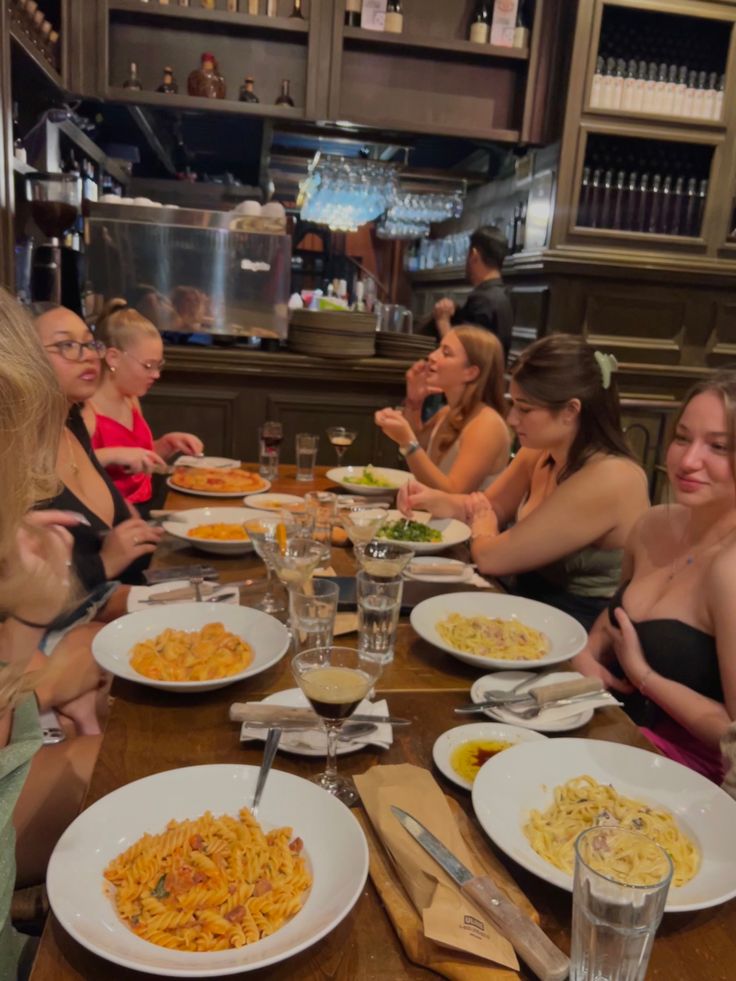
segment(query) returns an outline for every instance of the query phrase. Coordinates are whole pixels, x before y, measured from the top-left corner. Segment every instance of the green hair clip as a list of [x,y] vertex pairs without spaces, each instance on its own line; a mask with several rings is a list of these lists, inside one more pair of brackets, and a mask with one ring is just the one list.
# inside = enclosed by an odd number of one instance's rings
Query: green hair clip
[[605,391],[610,387],[612,374],[618,370],[619,365],[616,357],[610,354],[605,353],[595,350],[594,356],[600,370],[602,381],[602,386]]

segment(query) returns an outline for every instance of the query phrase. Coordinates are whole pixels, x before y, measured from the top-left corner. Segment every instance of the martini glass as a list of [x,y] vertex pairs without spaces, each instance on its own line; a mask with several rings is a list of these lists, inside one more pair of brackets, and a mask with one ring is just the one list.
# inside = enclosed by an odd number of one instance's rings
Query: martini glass
[[361,505],[351,505],[347,506],[339,506],[338,519],[354,546],[365,545],[372,540],[378,530],[386,520],[386,506],[374,505],[369,506]]
[[291,666],[294,677],[316,713],[323,720],[327,733],[327,759],[325,772],[314,778],[315,782],[348,806],[357,803],[358,795],[352,781],[337,774],[336,746],[340,730],[346,718],[353,714],[361,700],[367,696],[380,675],[382,668],[380,663],[351,648],[331,646],[326,648],[314,648],[303,651],[293,658]]
[[275,555],[273,561],[274,570],[282,583],[286,586],[289,596],[289,619],[292,636],[297,636],[294,627],[296,621],[293,604],[293,594],[295,590],[303,589],[317,567],[330,558],[330,545],[307,538],[294,537],[287,542],[286,547]]
[[327,428],[327,435],[336,452],[337,460],[337,465],[340,466],[342,458],[346,449],[351,446],[357,436],[357,432],[341,426]]
[[401,575],[406,567],[414,557],[415,552],[408,544],[378,540],[373,540],[363,545],[356,545],[354,549],[356,558],[360,568],[374,578],[379,579],[393,579]]
[[253,544],[255,550],[266,566],[267,576],[266,592],[261,601],[256,608],[270,614],[278,613],[285,609],[285,603],[275,594],[273,576],[276,559],[287,546],[290,534],[293,534],[293,526],[286,522],[283,517],[275,516],[255,519],[244,522],[243,526]]

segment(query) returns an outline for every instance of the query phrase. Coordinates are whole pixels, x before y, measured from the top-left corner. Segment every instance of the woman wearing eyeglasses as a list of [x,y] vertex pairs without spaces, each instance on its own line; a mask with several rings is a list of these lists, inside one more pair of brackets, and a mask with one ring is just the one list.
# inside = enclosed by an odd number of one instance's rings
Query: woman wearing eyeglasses
[[57,474],[63,485],[61,492],[46,506],[82,514],[88,524],[75,527],[73,559],[76,573],[90,595],[107,590],[111,580],[139,581],[141,569],[163,535],[160,530],[151,528],[138,516],[131,517],[131,511],[93,452],[88,431],[81,414],[80,405],[94,397],[100,384],[101,362],[105,349],[79,317],[68,309],[46,304],[36,315],[35,324],[61,389],[69,404],[69,413],[60,444],[57,462]]
[[200,455],[204,446],[199,438],[189,433],[171,432],[155,440],[142,414],[139,401],[159,377],[164,366],[162,341],[156,326],[122,300],[111,300],[97,327],[96,336],[106,347],[102,363],[102,381],[93,398],[87,401],[83,413],[96,455],[125,499],[139,509],[150,504],[152,496],[152,473],[165,471],[166,459],[179,452]]

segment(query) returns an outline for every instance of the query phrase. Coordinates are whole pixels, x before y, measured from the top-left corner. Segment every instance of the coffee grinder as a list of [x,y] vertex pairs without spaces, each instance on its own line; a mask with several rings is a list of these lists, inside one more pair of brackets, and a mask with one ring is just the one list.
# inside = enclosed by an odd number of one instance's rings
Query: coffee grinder
[[65,232],[74,226],[81,209],[81,182],[77,174],[68,173],[34,173],[26,177],[27,194],[34,222],[48,239],[46,244],[37,245],[33,255],[31,275],[31,301],[47,301],[67,307],[78,314],[82,315],[81,288],[81,256],[79,251],[61,245]]

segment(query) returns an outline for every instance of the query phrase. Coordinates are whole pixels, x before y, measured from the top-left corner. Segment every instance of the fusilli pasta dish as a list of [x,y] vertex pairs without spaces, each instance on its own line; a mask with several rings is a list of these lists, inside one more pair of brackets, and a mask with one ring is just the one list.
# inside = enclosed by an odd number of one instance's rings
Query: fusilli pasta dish
[[183,951],[204,952],[243,947],[275,932],[299,911],[312,881],[302,852],[303,844],[300,838],[292,839],[292,828],[282,827],[265,833],[246,807],[237,816],[223,815],[216,818],[209,812],[194,820],[170,821],[162,834],[145,834],[105,868],[104,877],[114,888],[114,902],[119,915],[137,936],[160,946]]
[[253,660],[253,650],[249,644],[225,629],[222,623],[210,623],[195,631],[185,631],[168,628],[153,638],[137,643],[131,651],[130,664],[133,669],[148,678],[169,681],[204,681],[227,677],[238,673],[248,667]]
[[[533,810],[523,830],[532,847],[542,858],[563,871],[572,873],[574,865],[574,845],[579,834],[586,829],[599,825],[614,825],[647,836],[669,853],[674,869],[672,883],[676,887],[686,884],[698,871],[700,858],[696,845],[680,830],[671,812],[618,794],[612,786],[601,784],[587,774],[554,788],[554,802],[543,812]],[[657,882],[659,871],[655,868],[648,869],[649,856],[629,853],[625,855],[612,854],[605,860],[611,872],[628,875],[639,884],[648,884],[648,877]]]
[[518,621],[480,616],[465,617],[458,613],[451,613],[445,620],[437,623],[436,628],[439,634],[448,644],[462,652],[484,657],[508,660],[536,660],[541,658],[548,652],[549,642],[545,634]]

